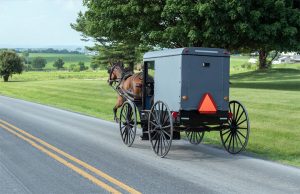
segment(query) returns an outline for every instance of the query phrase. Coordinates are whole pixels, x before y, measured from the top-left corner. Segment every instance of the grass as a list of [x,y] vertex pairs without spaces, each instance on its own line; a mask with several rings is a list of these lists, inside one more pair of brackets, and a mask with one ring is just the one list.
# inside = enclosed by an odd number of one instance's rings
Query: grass
[[56,69],[53,67],[53,63],[59,58],[63,59],[64,63],[65,61],[64,67],[68,67],[72,64],[76,64],[79,62],[84,62],[88,67],[90,64],[91,56],[89,56],[82,54],[67,54],[49,53],[30,53],[29,56],[29,60],[31,60],[36,57],[42,57],[46,59],[47,61],[46,67],[44,68],[51,69]]
[[107,79],[107,72],[105,71],[92,71],[78,72],[58,71],[52,71],[50,72],[24,72],[23,74],[19,75],[13,75],[12,80],[13,81],[21,82],[36,81],[54,80],[71,79]]
[[[288,65],[278,65],[274,69],[267,71],[249,71],[245,70],[237,71],[233,71],[231,78],[230,98],[241,101],[246,107],[249,114],[251,125],[251,131],[249,143],[247,151],[260,157],[300,167],[300,112],[300,75],[299,64],[295,64],[290,68],[282,68]],[[37,102],[87,114],[111,121],[113,119],[112,108],[116,99],[116,93],[107,85],[106,80],[107,73],[104,71],[96,72],[51,72],[47,73],[43,72],[27,72],[20,75],[13,76],[12,82],[4,83],[0,81],[0,94]],[[217,132],[206,133],[204,139],[204,143],[211,144],[221,147],[220,137]],[[237,58],[232,57],[232,67],[238,67],[246,61],[247,57]]]

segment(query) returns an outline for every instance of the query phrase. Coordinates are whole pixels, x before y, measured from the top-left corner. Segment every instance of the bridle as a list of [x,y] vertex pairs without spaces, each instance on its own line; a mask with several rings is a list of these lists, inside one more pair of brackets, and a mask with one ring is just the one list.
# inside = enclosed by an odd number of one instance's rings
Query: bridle
[[[123,80],[124,74],[125,76],[124,70],[122,66],[119,64],[117,63],[111,67],[108,81],[109,84],[112,85],[117,83],[116,87],[118,87],[121,83],[122,78]],[[115,69],[118,69],[119,68],[121,72],[121,77],[117,77],[116,79],[111,79],[113,73]]]

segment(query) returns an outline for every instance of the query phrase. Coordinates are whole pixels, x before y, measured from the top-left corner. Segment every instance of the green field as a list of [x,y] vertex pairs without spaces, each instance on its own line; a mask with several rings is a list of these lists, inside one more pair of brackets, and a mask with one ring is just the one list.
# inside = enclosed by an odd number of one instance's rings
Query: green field
[[[230,98],[241,101],[246,107],[248,111],[251,123],[251,131],[247,153],[256,156],[300,167],[300,79],[300,64],[286,65],[278,65],[271,70],[265,71],[250,71],[242,68],[236,69],[247,61],[248,57],[232,57],[232,68]],[[108,120],[113,120],[112,108],[116,99],[116,93],[106,84],[107,74],[104,70],[96,72],[53,72],[49,73],[41,72],[27,72],[20,75],[15,75],[10,83],[0,82],[0,94],[11,96],[54,106],[91,115]],[[205,133],[204,143],[208,144],[212,144],[217,147],[222,147],[218,132]]]
[[63,60],[65,63],[64,67],[68,67],[72,64],[76,64],[79,62],[83,62],[88,66],[90,65],[91,57],[83,54],[65,54],[47,53],[30,53],[29,56],[29,61],[33,61],[31,60],[36,57],[41,57],[46,59],[47,60],[47,64],[45,68],[50,69],[56,69],[53,67],[53,63],[59,58],[63,59]]

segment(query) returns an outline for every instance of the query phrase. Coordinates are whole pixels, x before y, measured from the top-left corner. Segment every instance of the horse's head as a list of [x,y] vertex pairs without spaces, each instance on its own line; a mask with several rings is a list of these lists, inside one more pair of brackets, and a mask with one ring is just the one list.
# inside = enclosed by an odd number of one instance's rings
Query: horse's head
[[118,63],[114,63],[110,68],[109,66],[108,71],[109,75],[108,82],[111,86],[113,82],[118,81],[123,78],[122,77],[124,71],[124,67],[123,63],[119,62],[116,62]]

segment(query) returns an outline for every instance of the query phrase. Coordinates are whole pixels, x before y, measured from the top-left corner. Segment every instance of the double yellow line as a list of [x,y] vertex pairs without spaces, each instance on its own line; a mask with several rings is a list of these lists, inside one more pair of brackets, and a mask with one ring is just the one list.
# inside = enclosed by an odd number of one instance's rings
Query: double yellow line
[[[98,169],[84,162],[65,152],[36,137],[17,127],[7,122],[0,119],[0,127],[15,135],[20,138],[47,155],[71,169],[85,178],[91,181],[98,186],[106,190],[111,193],[121,194],[121,192],[92,175],[88,173],[82,169],[76,166],[70,162],[66,160],[67,159],[75,163],[94,173],[102,178],[119,187],[130,193],[139,194],[141,193],[118,180],[112,177]],[[59,154],[65,157],[66,159],[63,158],[56,154]]]

